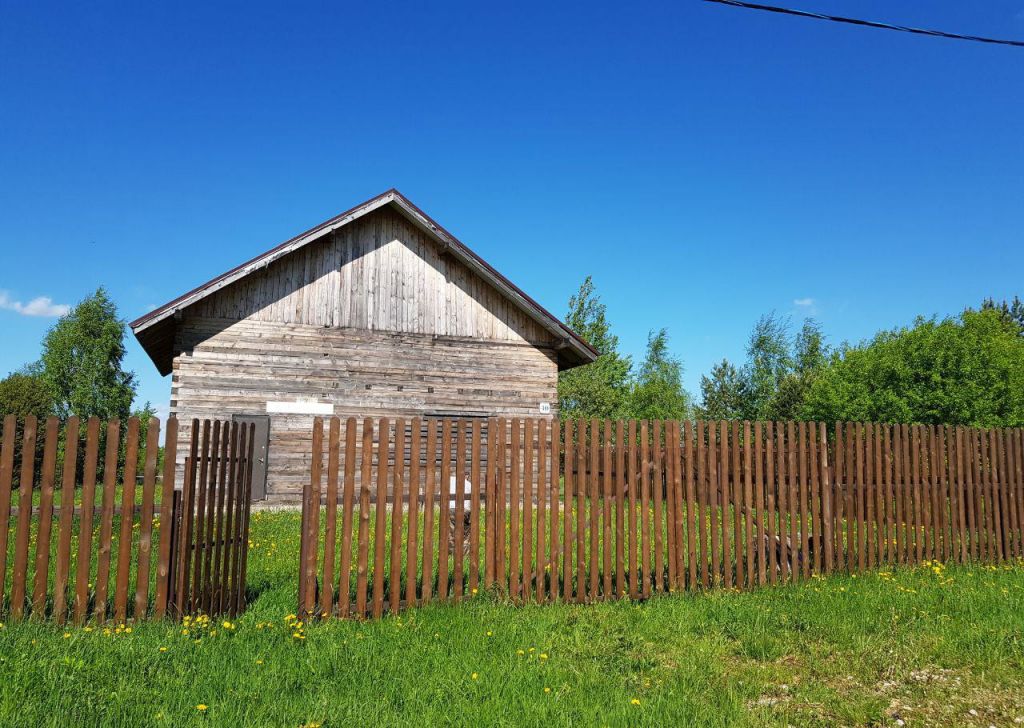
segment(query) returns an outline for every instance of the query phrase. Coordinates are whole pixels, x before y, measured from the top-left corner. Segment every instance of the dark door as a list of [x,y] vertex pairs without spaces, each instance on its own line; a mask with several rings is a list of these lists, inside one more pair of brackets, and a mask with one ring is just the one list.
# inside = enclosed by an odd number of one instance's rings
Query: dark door
[[251,423],[255,424],[254,437],[252,491],[252,500],[265,500],[267,493],[266,484],[267,476],[267,464],[269,440],[269,415],[258,415],[236,414],[232,416],[232,421]]

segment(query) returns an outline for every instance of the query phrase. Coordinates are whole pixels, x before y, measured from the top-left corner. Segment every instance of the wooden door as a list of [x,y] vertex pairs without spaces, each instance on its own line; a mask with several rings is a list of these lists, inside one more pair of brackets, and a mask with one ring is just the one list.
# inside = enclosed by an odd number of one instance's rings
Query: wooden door
[[252,423],[255,427],[253,435],[254,439],[252,475],[252,486],[251,497],[253,501],[267,499],[267,470],[269,450],[270,415],[261,414],[236,414],[232,416],[232,421],[239,422]]

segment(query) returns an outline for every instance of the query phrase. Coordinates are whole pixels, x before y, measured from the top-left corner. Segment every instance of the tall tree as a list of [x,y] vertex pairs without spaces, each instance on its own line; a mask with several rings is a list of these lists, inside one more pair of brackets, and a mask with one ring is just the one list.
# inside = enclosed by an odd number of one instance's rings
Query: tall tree
[[827,363],[827,349],[820,326],[812,319],[806,319],[793,341],[793,349],[790,359],[790,367],[778,381],[777,388],[770,400],[766,415],[773,420],[800,419],[806,397],[817,375]]
[[828,421],[849,420],[935,424],[959,424],[986,427],[1024,425],[1024,338],[1019,335],[1018,327],[995,310],[967,311],[957,318],[935,319],[918,318],[911,327],[879,332],[872,340],[836,351],[829,365],[820,371],[810,389],[803,411],[805,418]]
[[697,416],[706,420],[741,419],[745,416],[748,401],[747,388],[747,381],[740,371],[725,358],[713,367],[710,376],[702,375],[700,384],[702,403],[697,409]]
[[793,360],[790,352],[789,329],[789,320],[778,316],[772,312],[761,317],[755,325],[748,342],[747,353],[748,360],[744,370],[744,376],[747,382],[747,399],[744,416],[749,419],[770,419],[773,415],[772,404],[782,380],[792,370]]
[[682,376],[682,361],[669,352],[667,330],[663,328],[658,331],[649,333],[646,354],[633,384],[630,402],[630,416],[639,419],[689,419],[692,410],[690,397],[683,387]]
[[598,359],[593,363],[561,372],[558,381],[560,411],[562,418],[609,418],[619,416],[628,404],[631,359],[618,353],[618,337],[612,334],[606,315],[606,307],[596,293],[592,279],[589,275],[583,282],[578,292],[570,298],[566,323],[586,340],[600,353]]
[[84,418],[95,415],[103,420],[119,418],[123,421],[129,416],[136,387],[135,374],[123,370],[125,323],[118,318],[116,306],[102,287],[86,298],[52,327],[45,337],[40,361],[35,368],[50,389],[56,414],[64,418],[74,414]]

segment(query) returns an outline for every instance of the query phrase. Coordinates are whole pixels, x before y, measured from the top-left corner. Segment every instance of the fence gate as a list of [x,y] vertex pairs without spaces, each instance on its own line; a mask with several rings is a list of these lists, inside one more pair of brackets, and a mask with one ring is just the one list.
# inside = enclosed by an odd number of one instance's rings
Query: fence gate
[[169,546],[168,613],[175,617],[200,613],[238,615],[246,606],[246,573],[256,433],[256,425],[252,422],[192,420],[189,452],[186,458],[182,488],[173,492],[171,542]]

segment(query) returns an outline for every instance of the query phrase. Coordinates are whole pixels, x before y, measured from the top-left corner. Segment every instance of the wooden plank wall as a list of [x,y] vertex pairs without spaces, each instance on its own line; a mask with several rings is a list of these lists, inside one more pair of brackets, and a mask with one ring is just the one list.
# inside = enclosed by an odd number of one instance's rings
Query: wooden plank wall
[[[460,414],[527,416],[538,414],[541,401],[556,406],[558,361],[555,337],[521,309],[394,210],[386,207],[371,214],[207,297],[186,311],[176,327],[170,412],[182,419],[179,448],[183,453],[190,419],[266,413],[268,401],[313,401],[334,406],[334,414],[345,416]],[[268,494],[273,500],[298,502],[309,470],[309,435],[313,415],[272,415],[268,466]]]
[[[387,415],[409,417],[431,413],[499,414],[525,416],[537,413],[540,402],[557,403],[557,364],[554,353],[527,344],[447,339],[418,334],[401,335],[290,324],[241,322],[225,326],[225,322],[191,318],[181,324],[182,348],[188,352],[175,359],[172,387],[172,412],[183,420],[179,441],[179,466],[183,465],[189,418],[221,417],[232,414],[265,414],[268,401],[312,400],[333,405],[335,412],[358,417]],[[268,463],[268,492],[276,501],[299,500],[304,482],[308,480],[312,415],[272,414]]]
[[169,615],[236,613],[244,607],[245,561],[248,539],[248,490],[251,486],[251,426],[219,421],[192,422],[193,439],[189,441],[190,467],[183,491],[175,490],[175,455],[179,422],[170,417],[166,429],[167,445],[161,479],[157,462],[162,422],[156,417],[143,424],[136,417],[128,420],[122,432],[121,422],[71,417],[63,424],[53,416],[41,423],[32,415],[20,420],[12,414],[4,418],[0,444],[0,615],[12,620],[52,618],[56,623],[159,618]]
[[[305,487],[299,608],[305,614],[371,617],[434,600],[459,601],[484,589],[497,589],[515,600],[589,602],[625,597],[637,599],[681,589],[748,588],[805,579],[839,570],[855,572],[884,565],[938,561],[998,560],[1023,556],[1022,430],[839,423],[833,428],[806,422],[557,421],[508,418],[475,421],[331,418],[314,422],[311,478]],[[395,494],[392,508],[375,508],[372,491],[381,497],[390,482]],[[375,445],[355,455],[358,436]],[[358,487],[354,475],[361,461],[364,473]]]
[[550,342],[551,335],[517,305],[451,255],[395,210],[384,207],[269,265],[264,271],[254,273],[197,303],[191,313],[202,318],[305,324],[322,327],[436,335],[497,341]]

